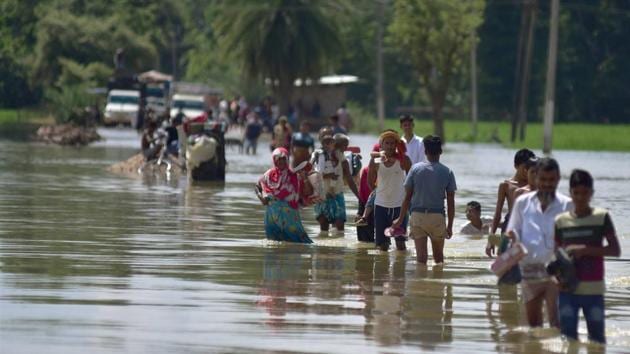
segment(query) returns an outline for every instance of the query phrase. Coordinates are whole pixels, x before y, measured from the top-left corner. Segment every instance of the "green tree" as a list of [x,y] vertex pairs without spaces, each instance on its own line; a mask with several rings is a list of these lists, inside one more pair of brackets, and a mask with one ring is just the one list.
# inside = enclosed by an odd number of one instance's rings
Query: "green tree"
[[33,73],[33,80],[46,86],[55,85],[60,86],[64,83],[58,79],[65,77],[63,70],[68,65],[64,65],[64,59],[70,60],[82,65],[87,65],[94,62],[104,63],[108,67],[113,66],[112,57],[117,47],[125,47],[128,68],[138,71],[154,67],[156,60],[156,52],[155,48],[146,37],[136,34],[114,17],[100,18],[85,16],[78,16],[71,13],[58,10],[51,10],[38,22],[37,41],[34,52]]
[[576,0],[571,2],[562,2],[560,16],[558,66],[557,102],[559,120],[623,123],[630,123],[630,107],[626,103],[630,98],[630,60],[630,47],[627,43],[630,36],[630,1],[602,1]]
[[340,53],[341,43],[336,25],[332,16],[327,15],[337,7],[337,2],[325,0],[318,1],[300,0],[275,0],[263,2],[248,0],[222,2],[219,15],[214,23],[221,49],[226,58],[233,58],[239,62],[245,74],[251,79],[270,80],[274,92],[279,99],[281,113],[288,113],[294,82],[297,78],[318,78]]
[[184,62],[186,70],[184,77],[186,81],[203,82],[211,86],[223,89],[225,93],[243,94],[247,97],[258,98],[265,94],[264,89],[260,90],[261,85],[252,85],[240,71],[237,63],[232,60],[226,60],[219,50],[214,28],[209,24],[214,23],[218,13],[216,1],[207,0],[203,13],[197,12],[193,14],[194,20],[187,37],[189,48],[185,53]]
[[435,134],[444,137],[444,126],[442,111],[453,76],[457,74],[467,63],[472,42],[477,40],[476,30],[481,23],[483,18],[484,0],[471,0],[467,1],[453,0],[396,0],[394,4],[394,13],[392,22],[389,27],[390,42],[407,55],[431,101]]
[[35,41],[34,36],[34,29],[36,21],[35,8],[37,0],[2,0],[0,4],[0,107],[18,107],[35,103],[39,96],[31,89],[28,78],[30,70],[26,59],[31,51]]

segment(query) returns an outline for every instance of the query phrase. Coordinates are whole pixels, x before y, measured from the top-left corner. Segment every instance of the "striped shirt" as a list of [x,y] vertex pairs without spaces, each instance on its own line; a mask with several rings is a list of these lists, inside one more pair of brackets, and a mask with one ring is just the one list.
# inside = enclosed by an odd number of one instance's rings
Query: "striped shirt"
[[[583,245],[587,247],[602,247],[604,236],[616,233],[614,227],[607,211],[601,208],[593,208],[591,214],[583,217],[579,217],[573,212],[566,212],[557,216],[555,223],[555,237],[556,243],[562,247],[566,247],[572,245]],[[583,295],[599,295],[603,294],[605,290],[604,279],[604,261],[603,257],[584,256],[574,261],[577,276],[580,282],[574,294]]]

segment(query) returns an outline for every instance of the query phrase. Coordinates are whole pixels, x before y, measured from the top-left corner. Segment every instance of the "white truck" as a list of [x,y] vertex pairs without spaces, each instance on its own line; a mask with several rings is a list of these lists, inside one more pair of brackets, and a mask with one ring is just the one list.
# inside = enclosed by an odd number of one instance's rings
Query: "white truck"
[[114,89],[109,92],[105,109],[103,121],[105,125],[115,125],[119,124],[130,125],[132,128],[137,126],[140,101],[140,91],[136,90],[122,90]]
[[191,119],[201,115],[207,111],[207,106],[205,96],[201,95],[179,94],[174,94],[171,101],[171,105],[170,116],[175,117],[179,112],[181,110],[187,118]]

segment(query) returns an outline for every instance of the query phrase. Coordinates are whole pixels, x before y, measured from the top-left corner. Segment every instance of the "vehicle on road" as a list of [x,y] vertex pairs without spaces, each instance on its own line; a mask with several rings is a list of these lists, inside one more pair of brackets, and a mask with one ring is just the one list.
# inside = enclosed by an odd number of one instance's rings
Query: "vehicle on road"
[[134,128],[138,126],[138,119],[140,107],[141,95],[139,90],[123,90],[115,89],[110,91],[109,91],[103,119],[103,123],[108,126],[120,124],[129,125]]
[[202,95],[174,94],[172,98],[170,116],[175,117],[179,112],[181,110],[187,118],[191,119],[202,115],[207,112],[207,107],[204,95]]

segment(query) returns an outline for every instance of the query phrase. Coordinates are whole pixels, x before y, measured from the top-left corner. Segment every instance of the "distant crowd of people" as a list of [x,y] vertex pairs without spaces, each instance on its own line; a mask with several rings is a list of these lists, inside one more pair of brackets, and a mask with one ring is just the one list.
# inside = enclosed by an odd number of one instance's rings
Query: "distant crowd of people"
[[[330,120],[330,124],[319,131],[317,149],[310,135],[308,122],[301,123],[299,132],[292,133],[287,119],[281,117],[274,129],[274,138],[271,145],[273,165],[260,179],[256,187],[256,193],[262,204],[266,206],[265,227],[267,239],[279,241],[313,243],[302,225],[300,207],[313,207],[321,232],[320,236],[329,235],[331,224],[337,232],[343,232],[347,218],[344,191],[346,185],[358,200],[359,208],[354,219],[358,241],[373,243],[378,250],[387,252],[393,242],[398,251],[405,251],[407,238],[414,239],[417,264],[428,263],[428,243],[430,239],[433,259],[436,264],[443,264],[445,241],[453,236],[456,183],[455,172],[439,161],[443,152],[441,137],[429,135],[421,137],[414,134],[414,118],[404,114],[400,119],[401,136],[395,129],[382,132],[369,155],[369,164],[363,167],[358,152],[349,147],[350,139],[338,124],[338,116]],[[493,218],[483,216],[481,203],[474,201],[466,202],[466,217],[469,221],[458,232],[467,235],[486,235],[489,240],[484,252],[489,256],[502,255],[496,262],[513,261],[513,266],[498,279],[501,284],[520,284],[528,323],[532,327],[543,326],[543,305],[551,327],[558,327],[565,336],[577,340],[578,311],[583,310],[590,340],[605,343],[604,308],[604,256],[620,256],[620,247],[610,215],[606,210],[591,206],[590,201],[594,191],[592,176],[586,170],[576,169],[570,175],[570,198],[557,191],[561,169],[555,159],[547,157],[539,158],[529,149],[520,149],[514,156],[514,175],[499,184]],[[504,208],[508,213],[502,218]]]
[[[181,152],[181,138],[190,134],[190,126],[196,123],[200,124],[210,121],[224,125],[226,130],[234,129],[242,133],[237,139],[241,141],[244,154],[257,154],[258,146],[258,141],[263,132],[271,133],[271,150],[281,146],[289,150],[295,136],[297,145],[302,144],[300,137],[309,137],[310,126],[305,133],[294,135],[293,128],[303,112],[313,118],[321,117],[321,107],[316,99],[311,110],[305,109],[300,99],[295,105],[289,106],[289,115],[280,115],[280,109],[277,103],[270,97],[265,97],[256,105],[250,105],[243,96],[235,96],[232,100],[222,99],[198,116],[194,117],[187,117],[181,108],[174,117],[159,117],[151,109],[147,110],[143,124],[143,132],[141,140],[141,150],[147,162],[168,156],[178,158]],[[352,126],[352,120],[346,107],[343,103],[329,119],[334,134],[339,133],[346,134]]]

